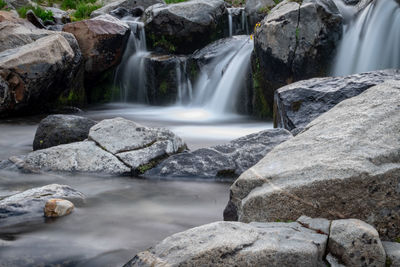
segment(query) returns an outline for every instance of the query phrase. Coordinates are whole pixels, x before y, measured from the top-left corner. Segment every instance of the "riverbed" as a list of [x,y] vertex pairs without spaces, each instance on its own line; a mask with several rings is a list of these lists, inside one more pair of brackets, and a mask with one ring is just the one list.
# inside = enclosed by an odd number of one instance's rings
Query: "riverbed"
[[[161,180],[81,174],[26,174],[4,171],[0,172],[0,198],[27,189],[52,183],[67,184],[87,195],[87,203],[83,206],[77,207],[71,215],[55,220],[44,220],[38,224],[28,224],[0,230],[0,266],[30,266],[39,265],[54,266],[58,264],[65,266],[121,266],[139,252],[152,246],[171,234],[214,221],[222,220],[223,209],[229,198],[229,183],[188,179],[179,179]],[[169,128],[183,138],[191,150],[224,143],[235,138],[272,127],[271,122],[262,122],[240,115],[216,115],[201,109],[178,107],[153,107],[142,105],[116,103],[92,107],[79,114],[97,120],[116,117],[123,117],[148,126]],[[6,159],[10,156],[28,153],[32,148],[32,144],[37,125],[43,116],[7,119],[0,122],[0,160]]]

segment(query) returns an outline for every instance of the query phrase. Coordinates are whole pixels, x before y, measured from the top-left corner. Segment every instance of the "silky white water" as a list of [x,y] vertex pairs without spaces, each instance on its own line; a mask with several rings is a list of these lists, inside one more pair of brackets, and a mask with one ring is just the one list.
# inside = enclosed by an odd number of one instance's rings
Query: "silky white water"
[[339,46],[332,73],[333,75],[338,76],[364,72],[368,71],[392,68],[400,68],[400,4],[395,0],[377,0],[373,1],[366,7],[357,13],[357,9],[344,6],[340,0],[335,0],[345,20],[343,36]]

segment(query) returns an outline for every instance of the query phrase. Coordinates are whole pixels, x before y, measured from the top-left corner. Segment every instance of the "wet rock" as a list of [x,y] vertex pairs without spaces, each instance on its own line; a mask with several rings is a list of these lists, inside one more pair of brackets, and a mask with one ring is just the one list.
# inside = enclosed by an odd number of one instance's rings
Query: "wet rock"
[[24,160],[25,164],[24,168],[37,169],[44,171],[82,172],[100,173],[121,175],[130,174],[131,169],[124,164],[113,155],[95,144],[93,141],[84,141],[66,144],[39,150],[29,153]]
[[249,135],[236,139],[225,145],[220,145],[208,148],[204,148],[189,152],[182,153],[172,156],[164,161],[155,168],[147,172],[145,175],[151,177],[183,177],[187,178],[196,177],[210,178],[229,179],[236,178],[243,172],[255,164],[277,145],[291,138],[292,135],[287,131],[283,129],[272,129]]
[[64,25],[63,31],[71,33],[74,35],[78,42],[85,61],[85,79],[87,80],[94,81],[106,71],[118,65],[121,61],[123,53],[125,49],[130,32],[129,28],[126,24],[108,15],[92,19],[75,22]]
[[400,70],[385,70],[383,71],[376,71],[342,77],[315,78],[294,83],[286,86],[275,91],[275,103],[274,126],[287,129],[292,132],[296,128],[300,129],[305,128],[307,124],[323,113],[329,110],[337,104],[344,100],[358,95],[371,87],[389,80],[400,80]]
[[385,266],[390,266],[394,267],[396,266],[400,266],[400,243],[396,242],[382,242],[383,246],[385,250],[387,259],[386,261],[387,265]]
[[215,40],[223,37],[224,31],[227,27],[226,10],[224,1],[218,0],[193,0],[191,1],[168,5],[164,4],[160,4],[154,5],[145,10],[145,26],[147,41],[151,48],[160,48],[169,53],[185,54],[189,54]]
[[21,223],[25,224],[32,221],[37,222],[44,221],[43,211],[46,203],[49,199],[60,198],[71,201],[77,205],[82,205],[85,200],[85,196],[80,192],[66,185],[52,184],[41,187],[33,188],[20,193],[18,193],[0,200],[0,226],[7,226],[16,225]]
[[60,217],[65,216],[69,214],[73,211],[74,207],[73,203],[67,200],[61,199],[51,199],[47,201],[45,205],[44,212],[45,217]]
[[237,211],[237,219],[244,222],[255,221],[294,220],[302,215],[332,219],[351,218],[361,219],[377,228],[382,238],[389,239],[400,236],[400,211],[398,205],[400,198],[399,182],[400,168],[399,148],[400,114],[398,106],[400,99],[400,81],[390,81],[371,88],[358,96],[343,101],[308,124],[303,132],[273,149],[259,162],[240,176],[231,187],[231,205]]
[[3,21],[0,25],[0,36],[6,36],[5,41],[0,43],[0,75],[7,86],[9,90],[2,90],[4,95],[0,99],[0,116],[5,116],[13,114],[24,114],[28,112],[30,114],[50,109],[59,99],[62,95],[68,95],[72,92],[79,92],[83,90],[82,63],[82,56],[75,38],[71,34],[65,33],[62,34],[50,31],[42,30],[32,30],[22,25]]
[[253,58],[253,72],[257,81],[257,85],[255,91],[255,99],[263,99],[263,102],[256,109],[255,114],[259,116],[267,116],[263,113],[272,113],[274,91],[279,88],[292,82],[309,78],[322,76],[326,76],[331,65],[335,49],[342,32],[342,17],[334,4],[331,0],[323,1],[309,0],[311,1],[304,1],[301,5],[294,1],[283,1],[271,10],[269,14],[256,28],[254,36],[255,54]]
[[330,253],[338,258],[341,263],[343,263],[347,266],[385,266],[386,256],[385,251],[381,242],[377,231],[370,225],[362,221],[355,219],[348,219],[344,220],[336,220],[332,221],[328,244],[328,249]]
[[266,17],[271,10],[276,4],[274,0],[247,0],[245,6],[245,11],[248,19],[249,25],[249,29],[252,31],[255,25]]
[[28,10],[28,12],[26,14],[26,19],[30,22],[35,26],[40,29],[45,29],[45,25],[44,25],[42,20],[36,16],[32,10]]
[[143,172],[145,169],[153,167],[160,159],[176,153],[182,151],[186,146],[182,139],[167,129],[159,128],[149,128],[128,120],[121,118],[113,118],[115,119],[103,120],[91,128],[89,134],[89,139],[94,141],[105,150],[113,154],[128,166],[132,168],[134,172]]
[[156,4],[164,4],[166,3],[162,0],[120,0],[116,1],[111,1],[107,3],[102,7],[96,10],[91,13],[91,17],[93,18],[101,15],[110,14],[112,15],[112,11],[113,11],[118,8],[123,8],[127,10],[134,16],[138,14],[137,11],[133,11],[137,8],[143,9],[144,10],[149,7]]
[[247,224],[235,222],[215,222],[175,234],[165,239],[153,248],[147,251],[141,252],[124,266],[133,266],[263,266],[267,261],[269,266],[323,266],[322,258],[324,254],[328,236],[319,234],[296,223],[255,223]]
[[35,136],[33,143],[33,150],[42,149],[62,144],[66,144],[74,142],[82,141],[88,138],[89,131],[92,126],[96,124],[96,122],[90,119],[83,117],[71,115],[50,115],[41,121],[36,131]]

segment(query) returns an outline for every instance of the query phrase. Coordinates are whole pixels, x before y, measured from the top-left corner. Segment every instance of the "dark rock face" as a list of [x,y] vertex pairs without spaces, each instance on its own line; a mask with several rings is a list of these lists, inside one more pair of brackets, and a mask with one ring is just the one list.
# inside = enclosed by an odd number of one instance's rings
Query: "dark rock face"
[[213,41],[222,37],[227,27],[227,13],[224,1],[218,0],[212,0],[208,1],[202,0],[191,1],[168,5],[162,4],[154,5],[145,10],[145,28],[147,37],[147,41],[150,48],[158,47],[169,53],[185,54],[189,54]]
[[342,101],[360,94],[369,88],[389,80],[400,80],[400,70],[384,70],[364,73],[341,77],[315,78],[294,83],[279,89],[275,93],[274,104],[275,108],[274,119],[274,127],[284,128],[290,131],[297,129],[296,131],[300,131],[310,122]]
[[276,6],[255,30],[255,56],[253,62],[253,71],[257,80],[257,85],[255,89],[255,99],[263,99],[263,105],[256,110],[256,115],[262,115],[260,110],[268,110],[272,114],[273,98],[275,89],[296,81],[308,78],[323,76],[327,74],[337,43],[340,38],[342,31],[342,18],[336,7],[331,0],[321,1],[310,0],[302,3],[301,5],[296,2],[284,1]]
[[276,4],[274,0],[247,0],[245,6],[245,11],[248,19],[249,25],[249,29],[252,31],[255,25],[259,22],[263,20],[268,14],[268,13]]
[[195,177],[221,179],[230,179],[235,178],[243,172],[255,164],[277,145],[289,139],[292,135],[287,131],[283,129],[272,129],[249,135],[236,139],[225,145],[220,145],[209,148],[204,148],[196,150],[192,152],[186,152],[172,156],[160,164],[155,168],[145,173],[145,176],[152,177],[179,177],[188,178]]
[[58,33],[51,31],[37,29],[8,20],[6,20],[0,23],[0,39],[3,35],[5,41],[0,43],[0,74],[1,78],[0,93],[0,116],[14,115],[29,112],[30,114],[50,109],[59,98],[64,95],[68,96],[72,92],[83,92],[83,86],[82,66],[83,60],[78,44],[74,36],[68,33]]
[[119,12],[116,13],[114,11],[119,8],[121,12],[123,8],[124,9],[133,16],[139,16],[144,12],[140,13],[139,14],[139,10],[144,10],[149,7],[156,4],[164,4],[166,3],[162,0],[119,0],[115,1],[106,1],[105,5],[103,7],[96,10],[91,13],[92,18],[107,14],[114,15],[112,16],[117,15],[116,17],[120,17],[120,16],[116,14],[123,14]]
[[42,149],[62,144],[66,144],[74,142],[82,141],[88,138],[89,131],[92,126],[96,124],[96,122],[90,119],[83,117],[71,115],[50,115],[41,121],[37,129],[33,143],[33,150]]
[[35,26],[40,29],[44,29],[45,27],[42,20],[36,16],[32,10],[29,10],[26,14],[26,19],[30,22]]
[[4,227],[13,225],[24,224],[28,222],[44,222],[44,208],[47,200],[54,198],[60,198],[69,200],[78,205],[82,205],[85,200],[85,196],[80,192],[66,185],[52,184],[41,187],[34,188],[12,195],[0,200],[0,226]]
[[106,71],[118,65],[121,61],[123,53],[125,49],[130,32],[128,25],[109,15],[105,15],[96,18],[67,24],[63,27],[63,31],[68,32],[73,34],[77,40],[85,60],[85,79],[94,80]]

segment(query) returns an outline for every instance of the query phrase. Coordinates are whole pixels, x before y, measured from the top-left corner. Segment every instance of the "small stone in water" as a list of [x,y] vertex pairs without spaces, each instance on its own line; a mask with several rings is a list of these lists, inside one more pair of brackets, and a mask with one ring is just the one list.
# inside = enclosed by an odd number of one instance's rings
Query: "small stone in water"
[[61,199],[51,199],[47,201],[45,205],[44,212],[45,217],[59,217],[67,215],[71,213],[74,208],[74,204],[71,202],[67,200]]

